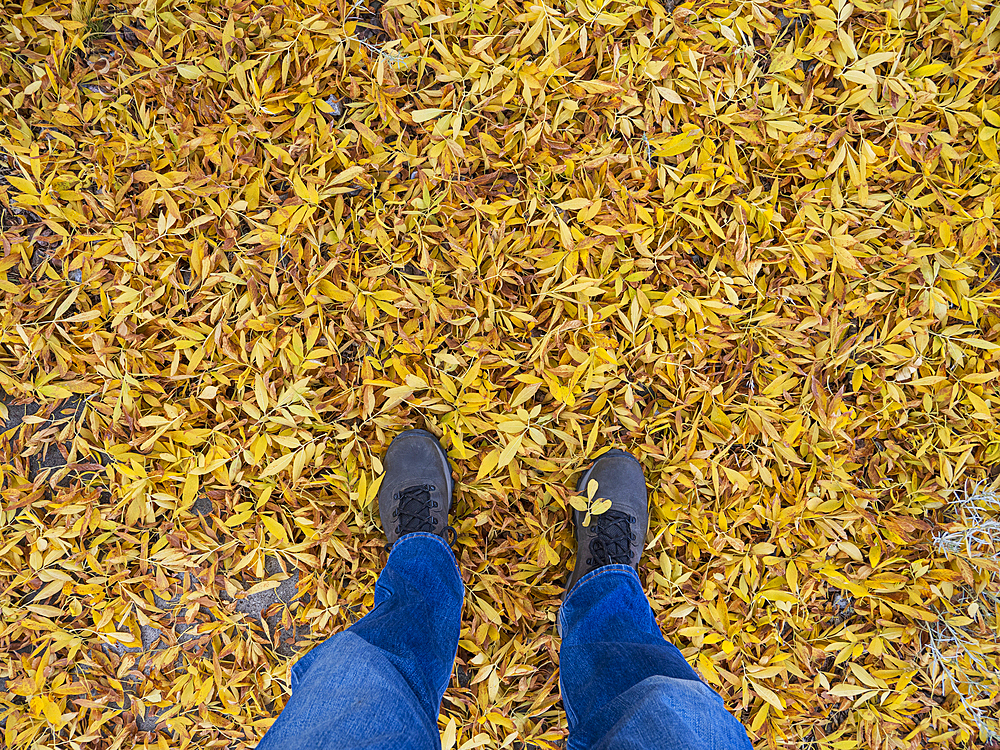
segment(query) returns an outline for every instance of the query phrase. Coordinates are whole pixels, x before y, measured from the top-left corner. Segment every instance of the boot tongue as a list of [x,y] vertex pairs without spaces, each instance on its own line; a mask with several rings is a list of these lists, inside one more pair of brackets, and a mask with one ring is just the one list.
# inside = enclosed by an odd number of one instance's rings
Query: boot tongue
[[437,521],[430,512],[439,504],[431,499],[431,492],[436,488],[432,485],[422,484],[408,487],[396,493],[395,499],[398,503],[394,516],[399,520],[394,532],[399,536],[415,532],[433,532]]
[[636,520],[628,514],[613,510],[609,510],[598,516],[592,517],[591,523],[592,535],[589,545],[591,556],[587,561],[587,565],[632,564],[631,544],[635,539],[630,526]]

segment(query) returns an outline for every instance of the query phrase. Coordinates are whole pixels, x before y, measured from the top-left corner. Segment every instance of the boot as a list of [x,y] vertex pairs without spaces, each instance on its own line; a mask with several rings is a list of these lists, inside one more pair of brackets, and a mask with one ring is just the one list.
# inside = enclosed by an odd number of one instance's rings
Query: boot
[[567,592],[587,573],[599,567],[613,563],[626,564],[637,570],[644,545],[648,524],[648,498],[642,466],[634,456],[620,449],[612,449],[600,455],[581,477],[577,486],[577,493],[585,494],[590,480],[596,480],[599,486],[593,500],[606,499],[611,501],[611,507],[599,515],[592,515],[588,527],[583,524],[586,513],[574,509],[573,514],[577,544],[577,555],[575,565],[566,583]]
[[447,455],[435,436],[425,430],[411,429],[398,434],[387,449],[383,462],[385,473],[378,495],[380,517],[387,540],[386,550],[390,549],[401,536],[415,532],[429,532],[446,538],[451,545],[458,534],[448,524],[448,516],[452,502],[454,484]]

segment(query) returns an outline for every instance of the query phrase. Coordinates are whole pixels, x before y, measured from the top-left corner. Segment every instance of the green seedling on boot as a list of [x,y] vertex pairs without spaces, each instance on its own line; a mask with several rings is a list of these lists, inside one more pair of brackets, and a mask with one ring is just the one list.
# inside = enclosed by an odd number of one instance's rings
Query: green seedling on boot
[[599,486],[596,480],[592,479],[587,483],[586,497],[577,495],[570,498],[570,503],[573,508],[578,511],[586,514],[583,521],[583,526],[588,528],[592,516],[600,515],[607,511],[612,506],[612,501],[608,499],[595,499]]

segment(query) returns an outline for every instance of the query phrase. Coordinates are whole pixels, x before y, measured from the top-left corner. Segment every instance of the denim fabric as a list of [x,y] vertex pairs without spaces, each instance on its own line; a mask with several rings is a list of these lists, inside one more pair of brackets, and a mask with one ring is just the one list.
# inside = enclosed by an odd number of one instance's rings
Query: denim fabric
[[283,711],[258,745],[258,750],[353,750],[358,747],[373,750],[439,749],[441,745],[437,718],[457,652],[464,588],[453,553],[441,536],[420,532],[403,536],[395,543],[376,585],[374,609],[350,628],[334,635],[302,657],[291,670],[292,694]]
[[559,623],[562,639],[560,654],[560,686],[570,732],[567,750],[628,750],[646,748],[661,750],[749,750],[752,746],[742,725],[726,711],[722,698],[700,680],[678,649],[663,638],[636,572],[630,566],[614,564],[598,568],[581,578],[567,595],[559,612]]
[[[405,535],[395,544],[376,586],[375,606],[369,614],[350,628],[329,638],[296,662],[291,674],[292,694],[284,710],[258,745],[259,750],[441,750],[437,718],[458,647],[463,586],[452,551],[439,536],[423,533]],[[725,710],[721,697],[701,682],[677,649],[663,639],[633,568],[613,564],[588,573],[569,592],[558,615],[563,641],[560,654],[560,684],[570,727],[570,750],[750,750],[744,728]]]

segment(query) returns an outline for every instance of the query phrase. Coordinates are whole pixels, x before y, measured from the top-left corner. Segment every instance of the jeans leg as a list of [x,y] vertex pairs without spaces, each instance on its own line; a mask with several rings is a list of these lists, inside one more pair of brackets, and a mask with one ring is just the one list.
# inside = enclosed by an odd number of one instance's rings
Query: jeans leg
[[433,750],[441,747],[437,719],[457,651],[464,588],[453,553],[442,538],[429,533],[412,533],[398,539],[376,584],[375,605],[371,612],[347,630],[334,635],[302,657],[291,670],[292,694],[283,711],[258,745],[258,750],[353,750],[358,747],[373,750]]
[[738,750],[751,748],[745,729],[725,709],[722,698],[701,681],[676,647],[663,638],[637,575],[630,566],[614,564],[600,567],[584,576],[566,596],[559,614],[562,642],[560,653],[560,685],[570,731],[568,747],[573,750],[644,748],[655,747],[659,750]]

